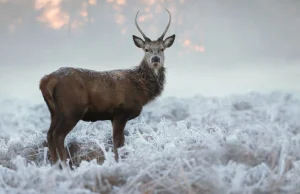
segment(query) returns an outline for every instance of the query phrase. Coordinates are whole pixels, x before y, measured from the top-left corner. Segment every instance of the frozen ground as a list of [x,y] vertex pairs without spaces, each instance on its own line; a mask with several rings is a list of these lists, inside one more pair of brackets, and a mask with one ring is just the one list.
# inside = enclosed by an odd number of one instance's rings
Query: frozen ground
[[47,153],[46,132],[49,125],[49,114],[44,104],[29,104],[25,102],[9,100],[0,102],[0,193],[73,193],[140,193],[237,193],[300,193],[300,101],[295,95],[283,93],[275,93],[267,94],[251,93],[246,95],[221,98],[211,98],[199,96],[185,99],[171,98],[160,99],[145,107],[141,116],[130,122],[126,127],[126,146],[119,150],[121,154],[126,153],[126,157],[117,164],[113,159],[113,155],[111,151],[111,129],[110,122],[85,123],[81,121],[68,136],[65,145],[72,158],[71,162],[75,167],[74,171],[62,170],[49,165]]

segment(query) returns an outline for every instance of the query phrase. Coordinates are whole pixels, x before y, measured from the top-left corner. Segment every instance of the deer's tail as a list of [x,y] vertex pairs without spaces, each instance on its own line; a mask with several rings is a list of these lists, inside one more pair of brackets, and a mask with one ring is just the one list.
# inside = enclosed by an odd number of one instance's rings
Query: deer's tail
[[44,99],[46,103],[51,114],[53,114],[56,108],[54,96],[56,86],[57,86],[58,81],[56,77],[50,75],[46,75],[41,79],[39,87],[42,93]]

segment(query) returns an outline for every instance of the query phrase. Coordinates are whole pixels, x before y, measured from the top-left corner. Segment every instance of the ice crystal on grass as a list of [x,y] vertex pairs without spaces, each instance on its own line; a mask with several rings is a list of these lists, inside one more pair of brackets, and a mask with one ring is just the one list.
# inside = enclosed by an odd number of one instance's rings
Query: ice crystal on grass
[[47,148],[46,134],[49,126],[49,112],[44,104],[38,104],[32,105],[11,100],[0,102],[0,106],[4,107],[0,112],[0,193],[142,193],[295,193],[299,191],[300,185],[297,180],[300,175],[300,119],[300,102],[297,96],[277,92],[269,94],[252,93],[245,95],[235,95],[224,98],[212,98],[200,96],[186,99],[172,98],[159,99],[146,106],[139,117],[127,123],[126,128],[125,146],[119,149],[121,158],[119,162],[115,162],[112,150],[112,129],[110,121],[104,121],[93,123],[79,122],[72,132],[66,138],[65,145],[73,170],[61,170],[56,166],[50,166]]

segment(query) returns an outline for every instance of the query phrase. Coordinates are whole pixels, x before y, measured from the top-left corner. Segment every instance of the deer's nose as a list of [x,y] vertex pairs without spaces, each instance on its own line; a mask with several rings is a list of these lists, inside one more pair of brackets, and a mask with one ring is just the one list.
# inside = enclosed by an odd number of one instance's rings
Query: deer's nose
[[155,62],[160,62],[160,58],[157,56],[153,56],[155,57],[152,57],[151,61],[152,63]]

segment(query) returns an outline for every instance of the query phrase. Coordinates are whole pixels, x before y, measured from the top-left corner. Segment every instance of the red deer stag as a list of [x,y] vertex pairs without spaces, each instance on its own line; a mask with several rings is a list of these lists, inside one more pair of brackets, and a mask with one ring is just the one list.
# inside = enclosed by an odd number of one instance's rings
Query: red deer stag
[[65,164],[67,158],[67,154],[64,148],[64,141],[66,136],[75,126],[80,120],[87,121],[111,120],[113,128],[113,140],[115,159],[118,160],[117,148],[124,146],[124,128],[127,121],[139,116],[144,105],[153,100],[161,94],[163,90],[165,82],[164,50],[172,45],[175,39],[175,34],[163,40],[171,22],[171,13],[166,9],[169,15],[169,22],[163,34],[156,40],[152,41],[141,30],[137,23],[138,11],[135,18],[135,24],[138,30],[142,35],[145,40],[133,35],[133,40],[136,46],[144,50],[145,54],[139,65],[131,69],[104,71],[99,72],[85,69],[68,67],[61,68],[54,72],[43,77],[40,82],[40,89],[51,115],[51,124],[47,136],[48,145],[52,164],[56,163],[59,159]]

